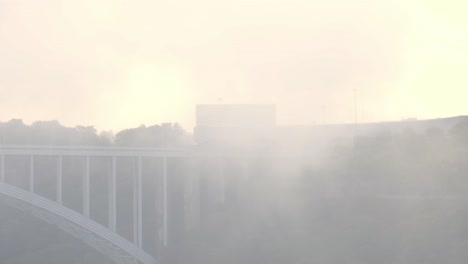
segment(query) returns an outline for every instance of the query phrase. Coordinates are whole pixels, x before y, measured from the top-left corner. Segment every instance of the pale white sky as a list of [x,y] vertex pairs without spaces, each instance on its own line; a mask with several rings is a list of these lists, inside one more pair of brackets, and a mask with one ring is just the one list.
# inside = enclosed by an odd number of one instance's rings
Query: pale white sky
[[78,1],[40,0],[0,0],[0,122],[19,117],[26,122],[56,119],[66,125],[93,125],[99,129],[118,129],[165,122],[179,122],[190,131],[194,123],[194,111],[196,103],[277,103],[279,124],[341,123],[354,121],[354,101],[353,90],[357,88],[358,120],[363,121],[397,120],[408,117],[428,118],[468,114],[468,0],[383,0],[379,1],[327,0],[196,0],[163,1],[151,0],[84,0]]

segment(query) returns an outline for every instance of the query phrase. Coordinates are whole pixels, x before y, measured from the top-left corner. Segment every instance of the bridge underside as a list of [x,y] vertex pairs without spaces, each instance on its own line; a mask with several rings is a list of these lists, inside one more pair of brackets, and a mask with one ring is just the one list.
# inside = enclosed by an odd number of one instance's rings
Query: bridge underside
[[4,183],[0,183],[0,198],[5,201],[8,205],[29,213],[36,217],[45,221],[76,237],[110,258],[118,264],[155,264],[156,260],[151,256],[128,241],[110,230],[74,211],[52,201],[38,195]]

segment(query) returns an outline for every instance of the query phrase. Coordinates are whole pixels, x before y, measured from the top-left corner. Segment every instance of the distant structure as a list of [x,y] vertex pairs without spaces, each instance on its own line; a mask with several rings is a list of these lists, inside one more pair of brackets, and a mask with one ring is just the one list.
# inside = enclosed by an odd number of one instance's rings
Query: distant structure
[[276,125],[276,106],[272,104],[202,104],[196,106],[196,126],[194,131],[196,143],[201,146],[241,148],[257,146],[263,143],[267,143],[271,139],[266,135],[272,135]]

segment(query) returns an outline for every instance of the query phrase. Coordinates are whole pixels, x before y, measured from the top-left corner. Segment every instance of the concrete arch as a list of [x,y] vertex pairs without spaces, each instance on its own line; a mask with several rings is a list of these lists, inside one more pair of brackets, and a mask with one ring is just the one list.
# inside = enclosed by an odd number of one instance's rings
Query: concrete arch
[[55,225],[59,228],[82,240],[84,242],[110,258],[118,264],[156,264],[157,260],[129,241],[96,222],[76,212],[57,203],[33,193],[4,183],[0,183],[0,198],[6,201],[9,205],[29,213],[51,224]]

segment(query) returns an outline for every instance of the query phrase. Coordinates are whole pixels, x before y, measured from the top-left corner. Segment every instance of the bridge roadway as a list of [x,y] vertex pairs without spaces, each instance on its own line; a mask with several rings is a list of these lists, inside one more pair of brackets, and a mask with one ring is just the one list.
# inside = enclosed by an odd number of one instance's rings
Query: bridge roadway
[[121,157],[217,157],[222,156],[226,157],[253,156],[258,156],[260,153],[253,151],[236,151],[230,150],[229,152],[218,150],[205,150],[197,147],[171,148],[140,148],[118,147],[99,147],[77,146],[0,146],[0,155],[23,156],[68,156]]
[[[168,230],[167,171],[167,159],[175,157],[216,157],[222,154],[213,151],[205,152],[192,148],[155,149],[145,148],[74,147],[64,146],[58,147],[28,146],[0,146],[0,196],[9,204],[42,219],[75,236],[120,264],[156,264],[158,259],[143,251],[142,234],[142,157],[156,157],[162,159],[162,233],[163,246],[167,245]],[[116,233],[116,157],[127,157],[134,158],[133,183],[133,241],[129,241]],[[91,157],[109,157],[109,167],[110,171],[108,181],[108,225],[104,226],[91,219],[89,214],[90,202],[90,161]],[[83,194],[83,212],[79,213],[62,205],[62,197],[63,192],[62,185],[62,160],[64,156],[84,157]],[[56,197],[54,201],[40,196],[34,192],[35,180],[34,159],[41,156],[51,156],[56,157],[56,171],[50,172],[56,175]],[[29,157],[29,180],[27,189],[22,189],[7,183],[5,178],[7,162],[5,158],[10,156],[24,156]],[[227,155],[236,156],[240,153],[231,153]],[[224,152],[222,156],[227,156]]]

